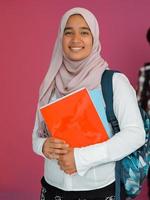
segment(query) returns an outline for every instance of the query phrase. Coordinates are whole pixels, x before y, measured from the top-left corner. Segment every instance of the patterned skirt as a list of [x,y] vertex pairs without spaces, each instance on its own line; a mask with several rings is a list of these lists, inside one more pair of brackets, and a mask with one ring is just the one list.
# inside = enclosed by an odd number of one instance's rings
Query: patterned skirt
[[[45,181],[44,176],[41,180],[42,187],[41,191],[40,200],[115,200],[115,182],[111,184],[110,185],[103,188],[94,190],[86,191],[65,191],[50,185]],[[123,188],[121,188],[121,200],[125,200],[125,194]]]

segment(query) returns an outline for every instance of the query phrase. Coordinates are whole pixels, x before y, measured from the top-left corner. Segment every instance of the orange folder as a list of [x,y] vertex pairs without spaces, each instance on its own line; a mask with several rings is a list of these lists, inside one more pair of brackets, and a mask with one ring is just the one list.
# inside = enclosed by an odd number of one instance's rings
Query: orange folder
[[83,89],[78,90],[55,101],[40,108],[40,110],[44,119],[48,129],[52,136],[65,140],[71,147],[82,147],[106,141],[108,137],[107,133],[99,116],[95,108],[86,88],[81,88]]

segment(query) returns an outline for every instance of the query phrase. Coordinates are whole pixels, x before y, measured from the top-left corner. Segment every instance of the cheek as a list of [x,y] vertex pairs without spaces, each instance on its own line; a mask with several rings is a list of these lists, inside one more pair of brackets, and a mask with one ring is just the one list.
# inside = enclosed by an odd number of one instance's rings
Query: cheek
[[66,38],[64,37],[62,41],[62,48],[65,52],[66,51],[68,44],[68,42]]
[[64,52],[65,47],[65,43],[63,38],[62,43],[62,48]]
[[93,47],[93,41],[91,39],[90,42],[89,40],[87,44],[88,48],[88,51],[91,52]]
[[93,38],[90,34],[88,37],[84,38],[84,41],[88,47],[92,47],[93,45]]

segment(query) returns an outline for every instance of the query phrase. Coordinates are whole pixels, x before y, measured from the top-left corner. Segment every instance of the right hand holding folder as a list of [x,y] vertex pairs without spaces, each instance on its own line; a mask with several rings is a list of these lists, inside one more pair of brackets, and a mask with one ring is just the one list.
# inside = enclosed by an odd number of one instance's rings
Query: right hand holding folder
[[62,170],[66,173],[70,175],[71,175],[77,172],[75,160],[74,155],[74,148],[70,148],[69,152],[63,155],[60,155],[60,158],[58,160],[58,165],[59,165],[61,170]]
[[69,145],[65,143],[65,141],[59,139],[54,137],[49,137],[49,139],[48,137],[43,145],[43,147],[42,151],[45,157],[49,159],[59,159],[60,155],[63,155],[69,152]]

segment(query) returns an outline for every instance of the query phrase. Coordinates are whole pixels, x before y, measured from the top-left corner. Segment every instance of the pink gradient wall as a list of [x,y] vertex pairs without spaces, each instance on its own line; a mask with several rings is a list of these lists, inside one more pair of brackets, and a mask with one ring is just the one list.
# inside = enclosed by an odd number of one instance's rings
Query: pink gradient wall
[[[102,55],[114,69],[118,69],[124,72],[129,78],[135,88],[137,81],[137,73],[140,66],[146,61],[150,61],[150,48],[147,43],[145,37],[146,31],[150,24],[150,0],[128,0],[124,1],[116,0],[117,1],[109,0],[57,0],[53,1],[47,0],[0,0],[0,90],[1,94],[0,103],[0,132],[1,136],[0,153],[0,199],[5,200],[35,200],[39,199],[40,179],[43,174],[43,159],[35,155],[32,151],[32,143],[31,138],[38,95],[38,90],[41,82],[48,68],[53,45],[55,39],[60,18],[67,9],[77,6],[88,8],[95,13],[100,24],[101,31]],[[146,187],[146,183],[141,194],[138,199],[148,200]]]

